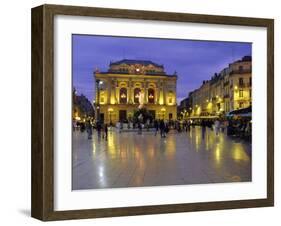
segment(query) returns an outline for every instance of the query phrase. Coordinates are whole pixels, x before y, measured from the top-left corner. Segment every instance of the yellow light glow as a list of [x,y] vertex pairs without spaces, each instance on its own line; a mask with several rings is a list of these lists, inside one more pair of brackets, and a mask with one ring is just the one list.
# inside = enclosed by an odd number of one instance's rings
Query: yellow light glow
[[216,165],[219,166],[220,166],[221,160],[221,150],[219,146],[217,146],[215,150],[215,157]]
[[239,145],[237,145],[232,152],[232,158],[236,161],[249,161],[249,159],[250,159],[248,155],[243,148]]
[[164,100],[162,94],[159,99],[159,104],[162,105],[164,104]]
[[110,104],[115,104],[115,99],[112,95],[110,99]]

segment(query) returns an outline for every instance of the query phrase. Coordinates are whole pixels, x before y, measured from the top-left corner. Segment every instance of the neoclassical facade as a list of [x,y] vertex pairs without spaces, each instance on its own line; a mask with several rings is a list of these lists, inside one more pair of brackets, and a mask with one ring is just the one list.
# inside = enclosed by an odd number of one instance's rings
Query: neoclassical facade
[[218,74],[217,73],[209,80],[203,81],[202,85],[197,89],[191,92],[189,96],[191,99],[192,106],[190,108],[190,116],[214,116],[223,115],[235,110],[248,107],[252,105],[252,60],[251,56],[244,56],[243,58],[232,63],[231,63]]
[[132,118],[134,113],[140,104],[140,96],[142,96],[145,108],[152,114],[155,119],[175,120],[177,116],[176,88],[177,78],[177,74],[169,75],[165,73],[164,67],[151,61],[141,60],[131,60],[125,59],[120,61],[110,63],[108,71],[104,72],[97,70],[94,72],[95,80],[99,81],[99,88],[97,87],[97,83],[95,83],[95,87],[96,93],[95,102],[100,105],[100,120],[106,123],[110,122],[114,123],[121,121],[127,120]]

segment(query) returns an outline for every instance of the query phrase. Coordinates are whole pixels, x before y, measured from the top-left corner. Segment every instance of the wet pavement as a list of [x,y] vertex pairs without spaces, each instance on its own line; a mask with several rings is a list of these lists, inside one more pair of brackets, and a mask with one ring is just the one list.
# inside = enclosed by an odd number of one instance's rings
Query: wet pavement
[[213,130],[208,129],[203,140],[201,127],[196,127],[187,132],[179,133],[175,131],[171,131],[166,138],[161,138],[159,134],[155,137],[154,132],[144,132],[140,135],[135,132],[127,132],[119,133],[113,130],[109,132],[107,140],[98,137],[95,130],[92,140],[88,140],[86,132],[82,133],[78,131],[73,132],[73,153],[72,176],[72,190],[83,189],[112,188],[125,187],[153,186],[195,184],[237,182],[242,182],[251,181],[251,144],[238,138],[229,137],[222,133],[216,136]]

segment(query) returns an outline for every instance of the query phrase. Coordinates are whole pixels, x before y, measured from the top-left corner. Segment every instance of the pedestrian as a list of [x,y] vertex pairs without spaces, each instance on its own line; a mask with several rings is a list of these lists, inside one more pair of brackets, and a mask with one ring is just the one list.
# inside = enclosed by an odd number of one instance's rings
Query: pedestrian
[[202,120],[201,124],[202,134],[202,139],[205,139],[206,128],[206,124],[205,120]]
[[164,120],[161,120],[159,125],[161,138],[164,137],[165,137],[165,125]]
[[142,134],[142,123],[140,122],[138,122],[138,134]]
[[101,131],[102,127],[100,122],[97,122],[97,123],[96,127],[97,125],[98,138],[102,137],[101,136]]
[[188,120],[187,124],[187,128],[186,132],[189,131],[190,131],[191,121],[192,120]]
[[222,125],[221,127],[223,134],[228,125],[228,121],[226,119],[222,121]]
[[158,120],[155,120],[154,123],[155,133],[155,137],[157,134],[159,129],[159,125]]
[[92,140],[92,126],[90,122],[91,121],[88,121],[86,127],[86,129],[88,136],[89,141],[91,138]]
[[220,126],[220,122],[217,118],[214,123],[214,129],[216,136],[218,135]]
[[183,122],[183,131],[187,132],[187,121],[185,119]]
[[168,135],[169,129],[169,124],[167,123],[163,124],[165,125],[164,128],[164,137],[166,137],[167,133]]
[[106,123],[104,126],[104,137],[106,141],[108,137],[108,126]]
[[83,133],[84,132],[86,128],[85,127],[85,123],[81,123],[80,126],[80,132]]

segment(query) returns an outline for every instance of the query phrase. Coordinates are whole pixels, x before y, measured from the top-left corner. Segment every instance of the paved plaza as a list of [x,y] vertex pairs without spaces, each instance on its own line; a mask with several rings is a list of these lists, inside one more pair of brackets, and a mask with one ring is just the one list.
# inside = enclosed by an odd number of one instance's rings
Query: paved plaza
[[197,184],[231,182],[242,182],[251,181],[251,144],[237,138],[229,137],[222,133],[216,136],[212,130],[208,129],[203,140],[201,127],[194,127],[190,131],[181,133],[171,130],[166,138],[161,138],[159,134],[155,137],[154,132],[144,132],[140,135],[135,132],[126,132],[120,133],[114,130],[109,131],[107,140],[98,137],[95,130],[92,140],[88,140],[86,132],[82,133],[78,131],[73,132],[73,153],[72,176],[72,190],[83,189],[112,188],[146,186],[178,185],[189,184]]

